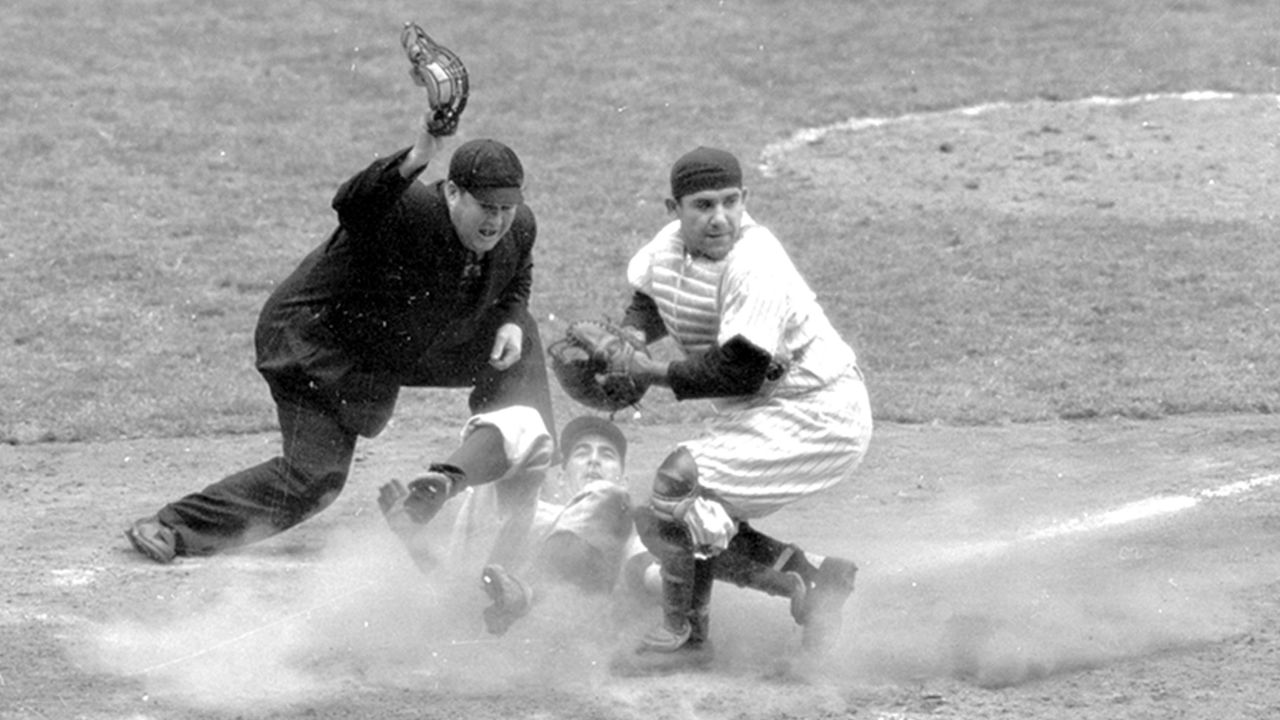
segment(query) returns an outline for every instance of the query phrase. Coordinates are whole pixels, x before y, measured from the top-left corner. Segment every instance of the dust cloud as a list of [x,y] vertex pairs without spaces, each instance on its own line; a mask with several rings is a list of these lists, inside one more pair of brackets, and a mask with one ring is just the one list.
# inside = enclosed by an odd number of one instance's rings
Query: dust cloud
[[[485,634],[480,612],[487,604],[475,571],[424,576],[383,526],[337,530],[325,543],[325,552],[304,560],[257,554],[230,555],[175,568],[196,585],[182,611],[147,620],[123,620],[98,626],[83,663],[101,671],[138,679],[150,695],[202,708],[261,710],[395,688],[473,696],[485,693],[559,690],[609,698],[625,707],[661,689],[643,681],[612,677],[609,658],[626,651],[658,616],[657,608],[584,597],[567,590],[548,590],[533,612],[500,638]],[[1176,552],[1163,556],[1115,533],[1010,546],[986,554],[932,540],[913,551],[889,537],[867,547],[855,594],[846,608],[844,629],[825,659],[806,658],[800,647],[801,631],[790,619],[786,601],[728,585],[717,584],[710,614],[716,657],[709,674],[694,674],[729,695],[761,699],[755,687],[771,677],[769,702],[811,703],[824,691],[835,708],[842,692],[879,683],[914,684],[941,677],[993,688],[1216,640],[1232,632],[1235,620],[1229,601],[1231,580]],[[793,699],[778,693],[801,679]]]
[[304,702],[310,704],[363,688],[401,687],[477,694],[527,683],[566,685],[599,675],[614,635],[607,602],[570,594],[553,605],[555,611],[528,618],[501,639],[485,633],[481,612],[488,603],[479,585],[479,568],[468,574],[441,569],[439,575],[423,575],[400,545],[381,525],[360,530],[337,532],[327,540],[323,554],[304,561],[247,553],[183,562],[171,572],[198,577],[199,587],[168,617],[123,620],[97,625],[87,646],[76,650],[83,666],[141,681],[148,695],[201,708],[262,711]]
[[946,548],[935,548],[933,562],[895,567],[887,562],[883,576],[867,571],[851,617],[844,667],[854,676],[904,681],[950,676],[986,687],[1011,686],[1047,676],[1216,641],[1237,631],[1238,617],[1230,603],[1230,588],[1236,579],[1189,562],[1157,558],[1131,537],[1105,535],[1032,543],[984,555],[957,551],[954,563],[936,561],[947,557]]

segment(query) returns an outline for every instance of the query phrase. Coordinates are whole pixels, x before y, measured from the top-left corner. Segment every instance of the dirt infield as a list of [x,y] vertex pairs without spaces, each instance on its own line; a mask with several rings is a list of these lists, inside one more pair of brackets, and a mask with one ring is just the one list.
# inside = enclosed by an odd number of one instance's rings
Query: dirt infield
[[1271,190],[1280,180],[1280,165],[1270,161],[1275,151],[1275,124],[1280,118],[1280,96],[1189,92],[1126,98],[1090,98],[1058,102],[1002,103],[892,118],[859,118],[827,127],[806,130],[764,151],[760,169],[767,174],[806,178],[842,198],[845,205],[875,214],[889,207],[1050,217],[1086,214],[1120,218],[1151,218],[1230,222],[1274,221],[1277,212]]
[[[713,602],[718,657],[710,671],[660,680],[610,677],[605,660],[653,618],[651,607],[620,618],[599,604],[566,595],[500,640],[483,635],[481,591],[471,578],[426,578],[415,571],[382,527],[373,498],[385,478],[405,475],[451,441],[450,433],[401,425],[362,447],[353,478],[335,506],[296,530],[238,554],[157,567],[131,552],[119,532],[129,519],[188,489],[274,452],[273,436],[2,447],[6,601],[0,613],[0,718],[503,718],[998,718],[1274,717],[1280,710],[1279,482],[1280,421],[1272,415],[971,428],[881,425],[862,473],[822,501],[787,509],[762,524],[764,530],[814,549],[853,556],[863,569],[844,635],[832,657],[816,669],[796,662],[798,637],[780,602],[723,586]],[[633,467],[652,467],[668,444],[696,427],[634,428]]]

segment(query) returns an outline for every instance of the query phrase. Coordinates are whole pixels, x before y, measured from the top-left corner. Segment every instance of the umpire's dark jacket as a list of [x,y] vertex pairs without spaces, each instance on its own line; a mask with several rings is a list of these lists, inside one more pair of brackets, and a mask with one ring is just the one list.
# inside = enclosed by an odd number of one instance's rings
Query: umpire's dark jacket
[[257,365],[277,396],[301,401],[390,394],[392,399],[400,386],[466,387],[476,384],[477,376],[489,371],[487,362],[497,328],[507,322],[519,324],[525,332],[524,363],[538,363],[531,373],[546,382],[541,342],[528,309],[532,280],[532,249],[537,235],[534,214],[522,204],[506,237],[491,251],[480,257],[462,245],[449,218],[442,180],[429,185],[402,177],[398,169],[407,149],[375,162],[345,183],[332,201],[340,224],[325,243],[310,253],[270,297],[262,310],[255,337]]

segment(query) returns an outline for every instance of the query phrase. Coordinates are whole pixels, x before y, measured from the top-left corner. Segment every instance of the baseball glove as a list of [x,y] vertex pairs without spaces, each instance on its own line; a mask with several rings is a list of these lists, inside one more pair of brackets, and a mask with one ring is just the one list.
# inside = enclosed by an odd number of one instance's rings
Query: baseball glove
[[562,388],[570,398],[592,409],[609,412],[637,404],[649,388],[649,383],[632,376],[629,371],[633,356],[640,353],[648,357],[648,350],[643,341],[607,321],[574,321],[566,329],[565,336],[549,345],[548,352],[554,373]]
[[417,24],[411,21],[406,23],[401,35],[401,43],[411,65],[409,72],[416,84],[427,89],[429,107],[433,114],[427,125],[427,130],[433,135],[442,137],[455,134],[461,114],[466,106],[469,94],[469,76],[466,67],[454,52],[436,42]]

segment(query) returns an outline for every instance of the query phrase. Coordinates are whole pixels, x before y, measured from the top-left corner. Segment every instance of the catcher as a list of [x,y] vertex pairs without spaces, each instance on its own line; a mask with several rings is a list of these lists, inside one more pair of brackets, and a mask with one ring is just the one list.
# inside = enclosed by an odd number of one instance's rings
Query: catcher
[[[162,507],[156,514],[136,521],[125,533],[135,549],[157,562],[168,563],[178,556],[214,554],[276,535],[325,509],[345,486],[358,437],[378,436],[391,417],[401,386],[470,388],[469,409],[473,414],[516,405],[533,407],[548,427],[553,425],[549,383],[538,327],[529,311],[536,224],[532,211],[522,203],[523,166],[512,148],[489,138],[464,143],[451,154],[447,179],[427,183],[419,178],[456,130],[470,90],[465,68],[456,57],[411,23],[401,36],[414,81],[427,87],[427,107],[412,145],[373,162],[344,183],[332,201],[338,226],[272,293],[261,313],[255,334],[256,364],[276,403],[283,444],[280,456],[231,475]],[[422,501],[414,510],[424,519],[465,488],[494,481],[501,473],[502,435],[494,430],[469,434],[458,448],[413,483]]]
[[852,348],[840,338],[777,238],[745,212],[747,193],[737,158],[724,150],[700,147],[679,158],[671,168],[668,210],[675,218],[632,258],[627,271],[634,293],[620,331],[646,345],[669,335],[684,354],[681,360],[659,361],[607,328],[577,329],[575,343],[586,348],[602,378],[628,377],[636,389],[656,385],[670,388],[678,400],[711,399],[718,412],[704,436],[677,445],[656,470],[649,504],[636,512],[637,534],[661,562],[663,621],[643,638],[636,652],[617,659],[616,671],[661,671],[705,663],[711,658],[708,609],[714,580],[728,581],[789,599],[792,618],[803,627],[803,646],[811,653],[827,649],[839,633],[843,605],[852,593],[856,568],[852,562],[807,551],[759,532],[752,524],[787,505],[830,488],[850,475],[863,459],[873,429],[868,394]]

